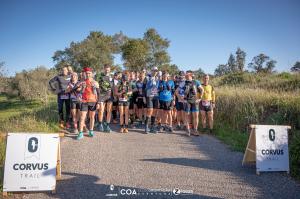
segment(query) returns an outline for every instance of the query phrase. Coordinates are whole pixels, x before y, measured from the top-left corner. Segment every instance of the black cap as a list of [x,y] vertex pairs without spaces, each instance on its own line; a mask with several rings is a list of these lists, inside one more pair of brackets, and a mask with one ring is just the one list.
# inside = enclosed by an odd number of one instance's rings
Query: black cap
[[185,72],[184,71],[180,71],[179,74],[179,76],[184,76],[185,74]]

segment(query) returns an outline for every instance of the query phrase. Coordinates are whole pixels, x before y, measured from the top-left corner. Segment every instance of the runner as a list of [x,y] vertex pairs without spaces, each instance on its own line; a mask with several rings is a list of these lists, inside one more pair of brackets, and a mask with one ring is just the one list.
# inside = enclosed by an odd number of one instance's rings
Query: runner
[[135,112],[136,113],[137,106],[135,102],[137,97],[136,80],[136,73],[133,71],[131,71],[130,74],[129,82],[129,86],[130,86],[133,93],[132,92],[132,96],[129,101],[129,110],[130,120],[130,124],[131,128],[135,128],[134,124],[136,116]]
[[146,71],[142,71],[140,74],[140,75],[137,82],[136,83],[137,95],[136,99],[137,109],[137,113],[139,120],[138,128],[142,128],[144,121],[144,112],[146,109],[146,103],[145,105],[146,100],[144,90],[145,90],[146,82]]
[[80,104],[81,96],[80,89],[78,89],[78,87],[80,83],[78,80],[78,74],[74,72],[71,75],[71,80],[66,90],[67,93],[70,93],[70,102],[71,112],[73,123],[73,133],[79,134],[78,133],[78,123],[80,116]]
[[[195,78],[194,73],[192,73],[193,81],[195,82],[197,89],[197,102],[200,103],[203,93],[203,88],[200,81],[196,79]],[[199,134],[198,129],[200,117],[198,112],[196,115],[196,118],[193,120],[194,122],[193,121],[194,131],[195,129],[194,133],[196,133],[196,136]]]
[[177,83],[179,80],[178,76],[176,75],[170,76],[172,79],[174,83],[174,99],[175,97],[174,103],[174,107],[173,105],[171,109],[172,115],[173,119],[172,117],[173,124],[175,124],[176,126],[177,122],[177,115],[176,102],[176,98],[177,98],[175,94],[175,92],[177,88]]
[[[71,78],[69,74],[68,75],[68,70],[67,66],[65,66],[62,68],[62,72],[60,75],[56,76],[49,81],[49,85],[52,90],[53,91],[57,93],[58,112],[59,116],[59,126],[62,128],[67,127],[65,128],[70,128],[69,119],[70,121],[70,106],[69,93],[66,93],[66,90]],[[65,105],[65,111],[66,115],[64,120],[63,108]],[[66,126],[65,124],[66,122]]]
[[205,75],[203,79],[203,90],[204,90],[202,98],[200,104],[201,115],[202,123],[203,130],[206,130],[206,114],[207,112],[209,127],[209,132],[212,133],[213,133],[213,110],[215,107],[215,94],[214,87],[210,85],[209,84],[209,75]]
[[128,80],[128,78],[127,74],[123,74],[121,79],[121,83],[117,86],[119,87],[115,87],[115,92],[118,97],[119,104],[120,122],[120,133],[128,133],[129,107],[129,102],[132,94],[132,90]]
[[[197,131],[197,129],[198,121],[196,121],[198,117],[199,113],[199,101],[200,101],[197,97],[197,86],[195,81],[193,81],[192,72],[193,71],[187,71],[186,74],[186,78],[184,90],[185,114],[186,129],[189,137],[191,134],[190,125],[189,125],[191,120],[192,120],[193,126],[192,133],[197,136],[200,134]],[[191,114],[191,119],[190,117]]]
[[174,105],[175,104],[174,93],[174,87],[175,89],[174,81],[172,80],[168,80],[169,76],[169,73],[166,71],[165,70],[162,74],[162,79],[159,84],[159,100],[161,112],[161,118],[162,126],[159,124],[158,126],[161,133],[163,129],[166,131],[173,132],[172,123],[172,114],[171,109]]
[[[112,78],[110,65],[106,64],[104,66],[104,73],[99,73],[101,74],[97,77],[98,83],[99,81],[100,94],[99,98],[100,104],[99,102],[98,121],[97,130],[102,132],[106,132],[110,133],[111,129],[110,128],[111,115],[113,98],[112,100]],[[106,122],[103,122],[105,112],[106,110]]]
[[89,136],[92,137],[94,136],[93,130],[94,126],[96,106],[99,98],[98,98],[100,91],[98,82],[94,80],[93,75],[92,69],[87,67],[83,69],[87,78],[78,86],[81,90],[82,96],[82,101],[80,109],[81,113],[80,118],[80,122],[79,133],[77,137],[77,141],[83,138],[83,128],[85,124],[87,113],[89,113]]
[[[152,70],[150,75],[148,76],[145,89],[146,100],[147,110],[147,114],[145,124],[145,133],[148,133],[149,131],[152,133],[156,133],[155,124],[155,122],[157,110],[159,110],[159,95],[158,97],[159,80],[157,75],[158,73],[158,68],[156,67],[155,66]],[[151,118],[151,125],[149,130],[149,124]]]
[[179,74],[179,76],[175,86],[176,88],[175,94],[176,98],[176,102],[177,118],[177,125],[176,129],[178,130],[182,130],[184,126],[185,122],[184,123],[185,119],[184,102],[184,96],[185,90],[184,92],[185,86],[185,75],[184,71],[180,71]]
[[119,72],[115,72],[113,77],[112,84],[112,97],[113,101],[112,106],[112,111],[113,123],[116,124],[117,124],[117,120],[118,104],[118,97],[116,93],[115,92],[115,88],[117,88],[119,86],[121,77],[121,73]]

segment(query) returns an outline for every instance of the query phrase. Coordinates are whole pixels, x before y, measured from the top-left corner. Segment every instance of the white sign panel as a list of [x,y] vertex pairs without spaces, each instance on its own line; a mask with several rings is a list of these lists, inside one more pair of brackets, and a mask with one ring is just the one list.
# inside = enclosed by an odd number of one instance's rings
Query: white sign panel
[[289,161],[288,140],[288,136],[287,127],[285,126],[258,125],[256,126],[256,165],[257,171],[289,171]]
[[7,192],[20,191],[39,191],[54,190],[56,185],[56,174],[57,156],[59,140],[59,134],[25,133],[8,133],[7,141],[5,165],[3,187],[3,191]]

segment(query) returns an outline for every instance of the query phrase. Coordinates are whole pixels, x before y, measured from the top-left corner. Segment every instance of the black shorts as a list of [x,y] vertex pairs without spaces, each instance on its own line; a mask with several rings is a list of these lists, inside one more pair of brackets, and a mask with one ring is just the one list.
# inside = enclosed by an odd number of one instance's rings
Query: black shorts
[[81,103],[80,111],[95,111],[96,109],[96,104],[98,103],[94,102],[88,102],[84,103]]
[[188,103],[184,103],[185,108],[185,112],[189,112],[187,113],[194,112],[199,112],[199,103],[194,103],[186,102]]
[[176,110],[179,111],[184,111],[185,110],[184,107],[184,103],[182,102],[178,102],[177,100],[176,105]]
[[137,98],[137,108],[139,109],[146,108],[146,104],[144,104],[144,102],[143,98]]
[[133,93],[132,98],[134,104],[137,104],[137,100],[138,94],[137,93]]
[[77,101],[72,101],[72,99],[70,105],[71,109],[80,109],[80,107],[81,103]]
[[129,106],[129,102],[127,101],[119,101],[118,105],[121,106]]
[[172,101],[160,101],[162,100],[159,101],[160,105],[160,109],[168,111],[172,109]]
[[203,111],[208,112],[212,111],[212,105],[211,104],[208,106],[203,106],[201,102],[200,103],[200,110]]
[[117,101],[113,101],[112,105],[114,106],[118,106],[119,102],[118,99]]
[[146,104],[147,108],[150,108],[159,109],[159,99],[156,97],[147,97],[146,100]]
[[129,108],[130,110],[134,109],[134,99],[132,98],[130,98],[129,103]]

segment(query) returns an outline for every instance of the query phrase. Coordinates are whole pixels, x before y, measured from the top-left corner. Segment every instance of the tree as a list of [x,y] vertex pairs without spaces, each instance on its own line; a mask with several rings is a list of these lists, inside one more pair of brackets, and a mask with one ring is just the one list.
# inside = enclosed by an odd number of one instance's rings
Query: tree
[[113,49],[114,53],[121,53],[122,49],[121,48],[126,42],[127,40],[128,42],[128,37],[126,35],[125,36],[121,30],[120,32],[113,35],[112,38],[112,39],[114,50]]
[[169,47],[170,41],[164,38],[162,38],[154,28],[150,28],[144,33],[144,37],[143,38],[147,43],[149,47],[149,50],[147,56],[147,68],[150,69],[155,66],[158,67],[159,67],[165,64],[169,64],[170,60],[170,57],[168,53],[167,52],[167,48]]
[[94,68],[98,72],[103,69],[104,64],[113,64],[113,53],[120,51],[119,43],[122,43],[122,33],[116,34],[114,40],[112,36],[105,35],[99,31],[91,31],[87,38],[80,42],[74,43],[76,42],[71,42],[70,46],[63,50],[59,50],[54,53],[53,60],[57,64],[54,66],[58,69],[63,65],[67,63],[74,67],[75,71],[81,71],[82,67],[88,66]]
[[202,69],[202,68],[197,69],[199,70],[194,71],[195,78],[199,80],[202,79],[205,74],[205,73]]
[[39,100],[46,104],[48,103],[48,97],[50,94],[50,92],[48,88],[48,83],[50,79],[51,78],[55,75],[55,71],[53,70],[49,70],[45,67],[44,66],[40,66],[36,68],[28,71],[24,70],[21,72],[16,74],[13,83],[18,91],[19,96],[21,99],[28,100]]
[[233,54],[230,54],[227,64],[228,68],[229,68],[230,72],[236,72],[237,71],[237,67],[235,57],[234,58]]
[[177,75],[179,73],[179,69],[177,65],[173,64],[172,65],[168,64],[164,64],[164,65],[158,67],[158,69],[162,71],[166,71],[171,75]]
[[254,69],[255,72],[258,73],[272,73],[274,68],[275,68],[276,61],[270,59],[270,57],[262,53],[253,58],[251,63],[249,63],[248,67]]
[[127,69],[135,71],[140,71],[147,67],[147,57],[149,49],[148,43],[144,40],[140,39],[130,39],[121,47],[122,53],[122,58],[124,61],[124,65],[126,68]]
[[121,72],[122,71],[122,67],[119,65],[115,65],[111,66],[111,71],[114,72]]
[[271,73],[275,71],[272,69],[274,69],[277,62],[275,60],[271,60],[267,62],[266,65],[266,66],[263,70],[263,72],[267,73]]
[[246,53],[238,47],[236,53],[236,61],[237,69],[240,71],[238,72],[243,72],[244,70],[245,63]]
[[300,62],[298,61],[293,65],[295,66],[291,67],[291,71],[294,72],[300,72]]
[[0,62],[0,93],[5,92],[6,89],[5,89],[7,86],[7,81],[8,79],[5,74],[5,67],[4,69],[5,62]]
[[214,74],[217,76],[220,76],[228,74],[231,72],[230,67],[229,69],[228,65],[224,64],[222,64],[218,65],[218,66],[215,70]]

